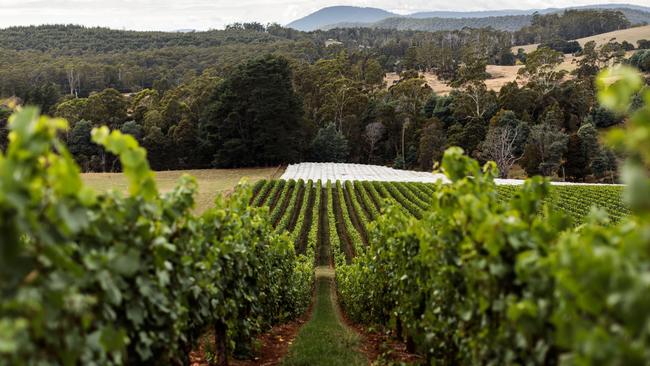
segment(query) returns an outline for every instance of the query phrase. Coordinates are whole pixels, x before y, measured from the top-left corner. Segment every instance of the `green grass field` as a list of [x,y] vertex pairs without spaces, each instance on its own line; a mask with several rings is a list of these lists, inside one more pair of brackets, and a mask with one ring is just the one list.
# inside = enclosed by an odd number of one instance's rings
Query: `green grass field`
[[316,271],[317,280],[316,287],[316,295],[314,309],[311,319],[300,331],[287,356],[283,363],[284,366],[316,366],[320,365],[335,366],[343,366],[368,365],[368,360],[356,350],[360,344],[359,336],[352,330],[343,324],[337,311],[332,289],[334,278],[333,268],[319,267]]
[[[273,167],[269,168],[222,169],[166,171],[156,172],[156,179],[158,184],[158,188],[162,193],[171,190],[183,174],[188,174],[195,177],[199,186],[199,191],[196,197],[196,208],[197,212],[202,212],[212,206],[213,202],[217,195],[229,192],[241,179],[246,178],[250,184],[262,179],[268,179],[278,172],[278,167]],[[86,173],[82,175],[84,182],[99,191],[106,191],[110,189],[127,191],[127,182],[122,173]]]

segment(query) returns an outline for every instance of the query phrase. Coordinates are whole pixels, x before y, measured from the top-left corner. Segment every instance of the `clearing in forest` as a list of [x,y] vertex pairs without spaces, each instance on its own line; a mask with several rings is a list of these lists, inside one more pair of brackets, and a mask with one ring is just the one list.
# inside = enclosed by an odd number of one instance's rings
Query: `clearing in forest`
[[[650,40],[650,25],[629,28],[578,39],[577,40],[581,46],[590,41],[595,41],[598,46],[611,42],[621,42],[626,41],[632,44],[636,47],[638,41],[642,39],[646,39]],[[499,91],[504,84],[517,80],[517,75],[522,65],[507,66],[493,65],[487,65],[486,71],[491,77],[484,81],[489,90]],[[449,94],[454,88],[444,81],[439,79],[438,76],[431,72],[425,72],[420,74],[436,94],[445,95]],[[564,70],[571,71],[576,68],[576,64],[577,58],[570,54],[566,54],[563,62],[559,65],[559,69]],[[392,72],[386,74],[384,81],[388,88],[401,79],[397,73]],[[512,46],[512,52],[516,54],[519,48],[525,49],[526,54],[536,50],[539,44]],[[635,51],[626,52],[626,57],[630,57]]]
[[[650,25],[645,26],[635,27],[619,30],[578,39],[577,40],[581,46],[590,41],[595,41],[597,46],[605,44],[609,42],[621,42],[626,41],[632,44],[636,47],[637,45],[637,40],[646,39],[650,40]],[[538,44],[530,44],[528,45],[516,46],[512,47],[512,52],[516,54],[516,53],[519,48],[523,48],[527,54],[538,48]]]

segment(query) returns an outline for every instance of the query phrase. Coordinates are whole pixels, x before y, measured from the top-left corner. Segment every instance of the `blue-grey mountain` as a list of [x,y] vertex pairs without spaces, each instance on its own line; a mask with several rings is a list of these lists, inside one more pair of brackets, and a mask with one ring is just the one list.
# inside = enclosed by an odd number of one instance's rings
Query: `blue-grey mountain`
[[377,8],[366,8],[350,6],[337,6],[324,8],[288,24],[288,27],[305,31],[310,31],[320,29],[325,30],[334,28],[357,27],[384,28],[388,29],[432,31],[461,29],[465,27],[490,27],[501,30],[514,31],[530,24],[533,13],[545,14],[561,12],[568,9],[588,9],[617,10],[622,12],[631,24],[650,24],[650,7],[625,4],[599,4],[578,7],[517,10],[513,9],[482,11],[435,11],[419,12],[407,15],[400,15]]

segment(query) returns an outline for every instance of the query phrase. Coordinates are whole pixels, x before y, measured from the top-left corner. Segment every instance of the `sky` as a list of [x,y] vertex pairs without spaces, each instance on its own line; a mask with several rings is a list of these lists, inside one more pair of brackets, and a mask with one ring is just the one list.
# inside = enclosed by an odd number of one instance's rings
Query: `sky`
[[62,24],[79,24],[89,26],[102,26],[117,29],[142,30],[168,30],[193,29],[198,30],[219,29],[230,23],[239,22],[257,21],[264,24],[275,22],[283,25],[326,6],[341,5],[376,7],[402,14],[420,11],[443,10],[463,11],[562,7],[603,3],[628,3],[648,6],[647,0],[547,0],[543,1],[525,0],[502,0],[496,1],[474,0],[439,1],[423,0],[342,0],[241,0],[191,0],[185,1],[163,0],[0,0],[0,28],[17,25]]

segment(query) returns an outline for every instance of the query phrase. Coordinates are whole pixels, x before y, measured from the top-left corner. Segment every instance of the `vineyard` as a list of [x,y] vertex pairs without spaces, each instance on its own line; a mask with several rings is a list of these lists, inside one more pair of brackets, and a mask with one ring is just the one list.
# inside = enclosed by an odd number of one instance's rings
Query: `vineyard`
[[[439,167],[447,183],[364,180],[263,180],[237,187],[229,197],[217,196],[212,207],[199,215],[193,212],[197,181],[184,175],[173,190],[161,194],[145,153],[132,136],[104,127],[93,129],[91,140],[119,158],[129,189],[96,192],[83,181],[71,154],[57,137],[65,130],[67,121],[40,116],[36,108],[23,108],[10,117],[10,143],[0,161],[0,365],[226,365],[233,356],[251,357],[259,345],[259,335],[309,313],[310,302],[314,312],[288,354],[301,366],[304,359],[330,361],[333,341],[348,360],[340,364],[364,364],[365,360],[343,337],[357,338],[342,321],[336,301],[350,323],[368,325],[403,345],[407,352],[429,365],[647,365],[650,361],[650,124],[650,89],[645,91],[646,104],[632,113],[628,122],[629,134],[613,129],[606,139],[628,158],[622,175],[627,186],[553,185],[545,177],[532,177],[520,185],[499,185],[497,164],[491,161],[482,166],[456,146],[446,150]],[[641,77],[626,69],[612,69],[599,80],[603,103],[614,110],[625,111],[634,92],[641,90]],[[318,332],[321,323],[327,340]]]
[[[298,254],[302,254],[315,259],[317,264],[328,265],[332,255],[332,264],[350,263],[354,256],[368,246],[369,236],[369,224],[376,219],[384,208],[392,205],[408,216],[421,219],[431,206],[438,186],[434,184],[411,182],[347,181],[327,182],[308,180],[263,180],[257,182],[253,189],[252,206],[268,206],[273,225],[277,231],[287,231],[294,242]],[[622,201],[623,186],[569,185],[568,186],[551,186],[549,195],[544,201],[550,210],[562,212],[577,226],[585,222],[593,207],[598,207],[606,211],[613,224],[628,215],[630,210]],[[497,185],[496,190],[499,202],[505,203],[521,191],[523,186]],[[324,253],[316,250],[323,247],[331,249]]]

